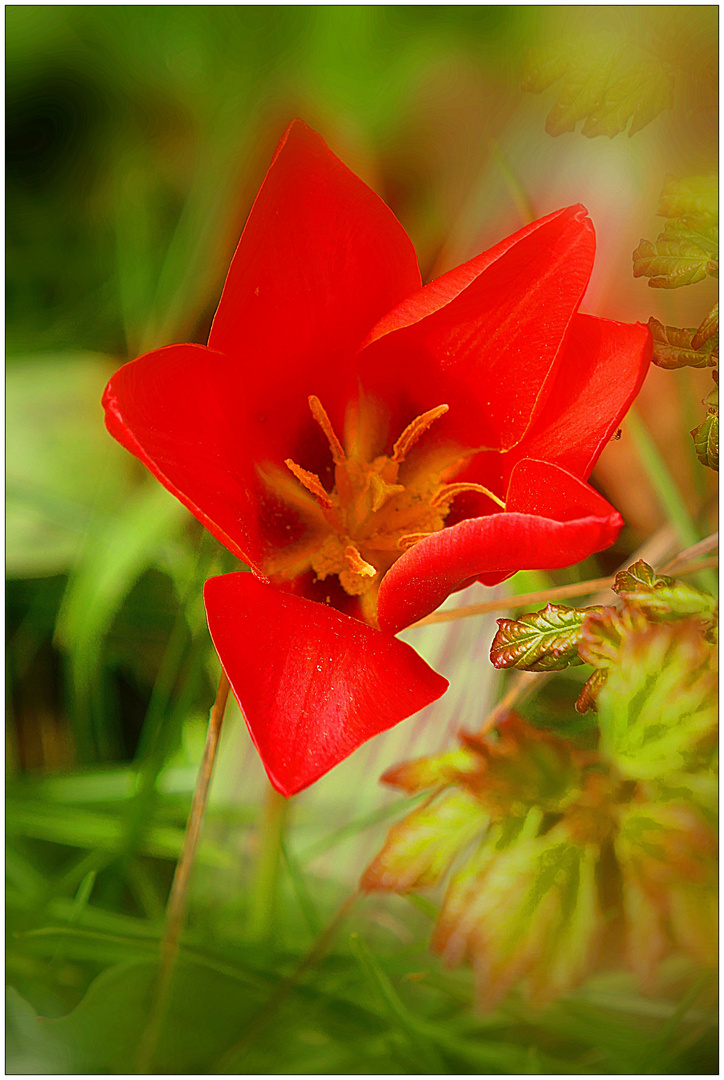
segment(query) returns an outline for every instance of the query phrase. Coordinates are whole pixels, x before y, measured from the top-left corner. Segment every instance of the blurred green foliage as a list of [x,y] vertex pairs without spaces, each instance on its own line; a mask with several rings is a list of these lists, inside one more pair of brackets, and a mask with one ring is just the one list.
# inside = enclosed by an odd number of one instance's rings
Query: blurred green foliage
[[[218,669],[203,618],[202,580],[239,565],[103,431],[99,399],[108,375],[122,360],[169,341],[205,339],[232,251],[274,145],[292,115],[303,116],[390,203],[415,240],[425,275],[457,253],[474,254],[487,227],[499,239],[501,216],[517,228],[530,200],[497,143],[515,130],[533,168],[546,138],[539,103],[518,93],[525,49],[560,34],[560,12],[513,6],[86,7],[20,5],[6,9],[7,205],[7,762],[8,1072],[132,1072],[148,1011],[167,894],[184,828]],[[427,950],[431,917],[400,898],[361,900],[324,955],[299,968],[403,804],[377,792],[377,777],[391,761],[450,745],[452,725],[492,700],[492,673],[480,676],[479,640],[493,635],[483,622],[416,639],[456,664],[460,688],[429,721],[413,721],[373,744],[296,802],[285,844],[273,941],[255,944],[246,935],[263,779],[237,710],[230,709],[193,887],[188,929],[155,1064],[160,1072],[356,1073],[709,1072],[716,1046],[706,988],[691,997],[689,974],[674,963],[655,1001],[638,996],[624,976],[607,974],[542,1013],[514,998],[484,1020],[471,1012],[471,973],[446,973]],[[689,145],[690,172],[704,167]]]

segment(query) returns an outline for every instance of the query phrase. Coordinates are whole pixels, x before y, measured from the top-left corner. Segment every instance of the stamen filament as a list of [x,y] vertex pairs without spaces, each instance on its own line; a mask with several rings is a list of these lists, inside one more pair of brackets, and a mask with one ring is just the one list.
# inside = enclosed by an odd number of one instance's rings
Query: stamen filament
[[285,459],[285,464],[306,489],[312,493],[318,501],[325,509],[329,510],[333,508],[333,503],[329,494],[323,487],[319,478],[313,473],[304,469],[300,466],[290,459]]
[[407,548],[411,547],[419,541],[429,536],[435,535],[435,532],[419,532],[406,534],[400,537],[397,542],[397,546],[401,548]]
[[328,440],[333,460],[336,465],[342,465],[346,463],[347,459],[344,449],[332,426],[331,422],[325,410],[320,401],[314,394],[308,397],[310,409],[315,420],[319,425]]
[[449,409],[449,405],[443,404],[425,412],[413,420],[404,430],[393,446],[393,453],[390,460],[398,464],[402,462],[409,451],[434,421],[446,413]]
[[453,483],[442,486],[431,501],[430,506],[439,506],[449,498],[465,491],[472,491],[484,494],[504,510],[507,509],[503,500],[502,500],[485,486],[475,483],[458,482],[460,483]]

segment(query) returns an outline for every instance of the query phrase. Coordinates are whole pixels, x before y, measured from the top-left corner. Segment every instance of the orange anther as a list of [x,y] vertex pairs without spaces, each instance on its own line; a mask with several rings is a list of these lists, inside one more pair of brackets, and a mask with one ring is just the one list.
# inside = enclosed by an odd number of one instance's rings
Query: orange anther
[[306,489],[315,496],[321,505],[326,509],[331,509],[333,505],[330,495],[323,487],[319,478],[313,473],[304,469],[298,465],[291,459],[285,459],[285,464]]
[[324,433],[328,441],[333,459],[336,465],[340,465],[345,464],[347,458],[343,447],[334,430],[328,415],[325,410],[320,401],[315,395],[310,395],[308,401],[311,411],[314,418]]
[[406,455],[422,435],[431,425],[437,419],[446,413],[449,409],[449,405],[443,404],[425,412],[413,420],[404,430],[394,445],[391,461],[399,464],[404,460]]

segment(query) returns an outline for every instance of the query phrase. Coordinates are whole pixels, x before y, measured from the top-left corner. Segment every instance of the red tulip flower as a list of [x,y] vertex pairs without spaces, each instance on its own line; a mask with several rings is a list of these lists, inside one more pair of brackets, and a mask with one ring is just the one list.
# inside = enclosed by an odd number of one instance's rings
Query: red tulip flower
[[250,570],[210,579],[204,591],[210,634],[273,785],[286,796],[308,786],[363,743],[440,697],[448,683],[394,634],[436,608],[450,593],[476,581],[494,585],[520,569],[566,567],[613,543],[623,522],[618,514],[585,480],[640,387],[650,356],[649,330],[578,313],[594,260],[594,230],[581,205],[554,212],[423,287],[412,243],[387,206],[336,158],[318,135],[296,120],[281,139],[235,252],[207,345],[173,344],[128,363],[113,376],[104,395],[107,427]]

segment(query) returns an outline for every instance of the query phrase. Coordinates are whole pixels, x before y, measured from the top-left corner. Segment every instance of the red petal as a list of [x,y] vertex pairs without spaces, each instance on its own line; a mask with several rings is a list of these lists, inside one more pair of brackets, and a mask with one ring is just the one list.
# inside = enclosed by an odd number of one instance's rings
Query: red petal
[[312,784],[371,737],[386,730],[441,696],[449,683],[432,670],[408,645],[323,605],[279,592],[244,573],[215,577],[206,582],[204,595],[211,637],[273,786],[287,797]]
[[374,323],[402,298],[419,289],[421,281],[414,249],[404,230],[387,206],[329,150],[323,139],[300,121],[294,121],[283,135],[250,214],[234,256],[210,334],[209,346],[228,353],[243,368],[247,393],[260,422],[254,425],[270,459],[277,460],[289,454],[289,432],[309,420],[307,396],[316,393],[340,431],[343,419],[339,398],[352,372],[353,356]]
[[357,362],[364,389],[389,402],[401,399],[401,408],[418,412],[442,402],[452,407],[437,429],[468,446],[509,449],[521,439],[543,401],[541,392],[554,365],[567,328],[582,299],[592,269],[595,246],[593,228],[583,207],[573,206],[534,223],[487,252],[441,277],[395,308],[373,329]]
[[110,380],[103,397],[108,431],[126,448],[137,456],[151,471],[227,548],[244,560],[255,562],[260,556],[260,548],[253,491],[256,481],[250,469],[244,419],[244,391],[239,366],[224,355],[198,345],[175,345],[147,354],[123,366]]
[[619,323],[579,314],[575,316],[567,334],[563,352],[548,396],[541,413],[514,453],[515,458],[530,457],[554,462],[585,479],[639,391],[648,370],[652,349],[651,333],[645,325]]
[[496,575],[489,580],[499,580],[520,569],[551,569],[569,566],[612,544],[623,523],[619,513],[589,486],[556,466],[541,462],[525,460],[517,464],[511,476],[506,512],[462,522],[421,541],[403,555],[384,576],[379,593],[378,614],[381,627],[388,632],[396,632],[432,611],[453,591],[484,575]]

